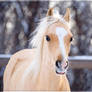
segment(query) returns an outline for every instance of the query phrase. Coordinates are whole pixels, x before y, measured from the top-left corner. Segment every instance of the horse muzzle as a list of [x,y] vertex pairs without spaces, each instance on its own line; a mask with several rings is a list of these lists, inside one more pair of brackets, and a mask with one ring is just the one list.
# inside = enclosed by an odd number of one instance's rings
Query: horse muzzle
[[65,74],[68,68],[69,64],[69,63],[70,62],[66,61],[57,60],[56,63],[56,73],[59,74]]

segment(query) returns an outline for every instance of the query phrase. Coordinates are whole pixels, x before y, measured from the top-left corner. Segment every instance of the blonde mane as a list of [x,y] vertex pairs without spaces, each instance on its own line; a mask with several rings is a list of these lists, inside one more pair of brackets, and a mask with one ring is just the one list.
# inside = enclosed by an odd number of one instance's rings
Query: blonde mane
[[[39,23],[37,28],[36,28],[32,34],[33,35],[34,35],[30,42],[30,45],[31,43],[32,47],[36,47],[40,46],[40,45],[42,41],[43,36],[46,31],[46,28],[49,28],[47,27],[59,20],[60,21],[69,27],[69,23],[66,21],[65,20],[60,14],[56,14],[53,16],[49,16],[44,18],[40,20],[40,23]],[[36,35],[33,34],[36,33]]]

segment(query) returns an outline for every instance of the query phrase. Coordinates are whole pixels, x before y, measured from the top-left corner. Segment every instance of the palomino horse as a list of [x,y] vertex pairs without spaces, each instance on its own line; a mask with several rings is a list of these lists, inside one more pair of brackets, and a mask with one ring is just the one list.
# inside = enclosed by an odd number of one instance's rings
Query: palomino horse
[[55,13],[53,8],[52,8],[48,10],[47,15],[46,17],[42,19],[35,31],[38,34],[34,35],[34,36],[31,42],[31,44],[36,48],[32,49],[26,49],[18,52],[13,55],[10,59],[4,73],[4,90],[57,90],[70,91],[69,83],[66,77],[66,73],[68,66],[68,60],[67,60],[71,42],[72,40],[72,33],[70,32],[69,25],[69,21],[70,11],[68,8],[64,17],[62,17],[57,11],[55,15]]

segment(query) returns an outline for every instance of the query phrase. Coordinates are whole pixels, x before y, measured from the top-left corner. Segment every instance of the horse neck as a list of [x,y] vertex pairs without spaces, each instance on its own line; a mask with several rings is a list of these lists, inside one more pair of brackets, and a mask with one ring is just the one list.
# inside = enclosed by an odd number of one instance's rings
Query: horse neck
[[51,67],[56,65],[53,64],[55,63],[51,63],[55,61],[52,59],[54,58],[50,57],[50,54],[47,49],[46,51],[45,49],[41,47],[40,51],[41,50],[40,58],[41,57],[39,62],[41,65],[40,66],[40,70],[39,79],[40,83],[44,85],[44,83],[48,85],[49,86],[53,84],[54,86],[54,84],[57,85],[59,84],[60,86],[59,82],[60,84],[60,76],[56,75],[55,71],[55,67]]

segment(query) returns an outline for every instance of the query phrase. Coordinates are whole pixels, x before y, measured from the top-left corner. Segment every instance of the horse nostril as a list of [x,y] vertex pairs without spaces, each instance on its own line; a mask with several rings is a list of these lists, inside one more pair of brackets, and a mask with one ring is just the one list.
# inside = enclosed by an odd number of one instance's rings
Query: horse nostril
[[66,63],[65,70],[68,66],[68,61],[66,61]]
[[56,60],[56,66],[58,66],[58,62]]
[[56,63],[56,65],[58,68],[61,67],[61,60],[57,60]]

